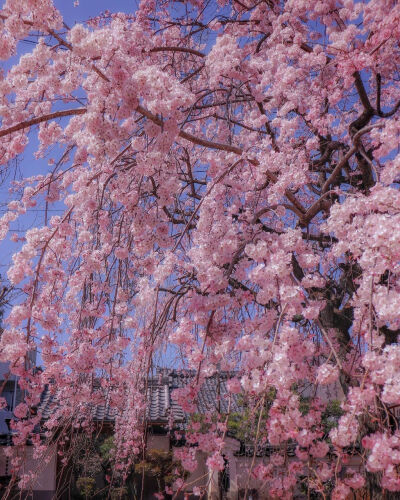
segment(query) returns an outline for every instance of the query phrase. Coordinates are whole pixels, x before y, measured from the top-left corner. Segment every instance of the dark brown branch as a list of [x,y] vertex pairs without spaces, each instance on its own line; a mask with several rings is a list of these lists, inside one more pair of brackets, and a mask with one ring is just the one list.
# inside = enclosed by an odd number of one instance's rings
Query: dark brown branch
[[390,117],[395,114],[400,107],[400,100],[399,100],[391,111],[387,112],[383,112],[381,109],[381,76],[379,73],[376,75],[377,89],[377,99],[376,97],[377,105],[377,109],[376,113],[379,117],[383,118],[387,118]]
[[[253,128],[242,123],[231,118],[230,117],[229,122],[230,122],[243,128],[253,132],[256,132],[265,134],[267,132],[263,132],[265,131],[259,129]],[[228,121],[229,120],[227,118],[220,116],[215,113],[215,114],[212,115],[215,119],[220,120]]]
[[158,52],[178,52],[189,53],[195,55],[199,57],[206,57],[204,56],[206,55],[201,52],[194,49],[184,47],[174,46],[167,46],[163,47],[156,47],[149,50],[149,52],[153,53]]
[[200,66],[195,70],[182,79],[180,82],[182,84],[184,83],[193,77],[197,74],[203,69],[205,65],[203,64]]
[[[340,176],[341,170],[352,155],[356,152],[357,148],[353,147],[345,154],[337,164],[333,171],[322,187],[322,192],[323,194],[327,192],[328,191],[330,186],[335,183],[336,179]],[[309,217],[313,217],[314,216],[310,211]]]
[[0,131],[0,138],[10,134],[37,124],[54,119],[67,116],[80,115],[84,114],[87,112],[86,108],[78,108],[72,109],[59,111],[45,115],[30,119],[8,128]]
[[355,81],[355,85],[362,104],[365,110],[373,113],[373,108],[370,102],[367,94],[360,74],[358,70],[352,74],[354,75],[353,76]]

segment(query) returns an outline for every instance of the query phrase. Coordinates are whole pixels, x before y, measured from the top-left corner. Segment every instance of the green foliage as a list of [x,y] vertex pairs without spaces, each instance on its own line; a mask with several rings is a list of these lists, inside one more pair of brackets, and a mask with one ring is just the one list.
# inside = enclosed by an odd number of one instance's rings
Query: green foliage
[[155,478],[161,491],[165,486],[170,485],[179,477],[185,477],[185,472],[179,461],[174,460],[172,451],[164,451],[155,449],[151,449],[147,451],[145,459],[135,464],[135,472],[139,474],[143,473],[148,476]]
[[[203,414],[196,414],[198,413],[190,415],[188,423],[188,429],[189,433],[194,431],[194,428],[193,424],[195,424],[200,423],[200,428],[195,432],[205,433],[209,431],[210,427],[212,424],[212,422],[208,422]],[[217,415],[215,415],[215,422],[217,419]]]
[[114,436],[82,435],[75,436],[72,448],[71,459],[74,475],[76,479],[74,498],[103,500],[125,500],[137,498],[137,493],[140,488],[142,474],[156,482],[159,490],[164,490],[166,486],[172,485],[178,477],[187,477],[187,473],[182,467],[179,461],[174,460],[172,451],[164,451],[156,449],[151,449],[147,451],[145,459],[135,464],[134,469],[129,477],[123,480],[113,475],[113,481],[111,485],[105,480],[105,475],[111,475],[111,468],[114,452]]
[[80,434],[74,437],[71,449],[71,462],[74,476],[76,480],[72,498],[81,499],[93,499],[100,500],[104,499],[119,500],[126,500],[133,498],[130,489],[133,484],[127,484],[133,479],[130,478],[122,484],[122,479],[113,475],[113,484],[110,485],[105,478],[106,475],[111,475],[111,466],[114,448],[114,440],[113,436],[96,435],[86,434]]
[[303,416],[307,415],[310,409],[311,405],[311,398],[300,396],[299,410]]
[[94,438],[88,434],[81,434],[74,437],[71,453],[71,460],[75,477],[84,478],[93,478],[97,475],[102,472],[102,459],[99,452],[99,438]]
[[96,484],[94,479],[90,477],[79,477],[76,483],[77,488],[80,494],[86,499],[86,498],[90,498],[93,494],[95,490]]
[[344,413],[340,405],[341,405],[340,400],[331,400],[328,404],[322,416],[322,422],[325,433],[328,434],[330,430],[338,425],[338,420]]
[[260,426],[259,438],[266,437],[265,427],[269,411],[276,396],[276,392],[275,388],[270,388],[266,395],[262,409],[261,408],[261,400],[255,401],[250,401],[240,397],[239,404],[242,408],[242,410],[238,412],[232,412],[228,418],[228,428],[229,432],[242,442],[255,442],[257,431],[257,427],[260,417],[260,412],[262,412]]
[[99,448],[100,455],[103,461],[107,462],[111,460],[114,447],[114,440],[113,436],[110,436],[106,438],[100,443]]
[[331,498],[331,495],[334,485],[333,481],[330,479],[324,483],[324,492],[325,496],[322,496],[321,493],[313,490],[310,484],[309,476],[299,476],[299,486],[300,492],[304,495],[300,498],[307,498],[307,500],[321,500],[324,498]]
[[128,500],[129,496],[128,498],[129,493],[127,488],[125,487],[115,487],[117,488],[112,488],[110,491],[110,499],[113,500]]
[[[244,443],[252,442],[256,439],[257,431],[257,426],[260,416],[259,410],[254,410],[246,409],[241,413],[237,412],[230,414],[228,421],[228,430],[235,438]],[[265,436],[265,431],[264,431],[267,419],[267,412],[264,410],[261,420],[259,438]]]

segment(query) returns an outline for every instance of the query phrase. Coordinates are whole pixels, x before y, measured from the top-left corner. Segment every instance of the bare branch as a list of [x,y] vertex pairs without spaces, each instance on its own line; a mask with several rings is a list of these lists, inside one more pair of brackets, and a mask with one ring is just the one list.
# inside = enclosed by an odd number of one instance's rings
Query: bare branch
[[45,115],[30,119],[8,128],[0,131],[0,137],[3,137],[12,133],[29,127],[46,121],[67,116],[81,115],[87,112],[87,108],[76,108],[72,109],[59,111]]

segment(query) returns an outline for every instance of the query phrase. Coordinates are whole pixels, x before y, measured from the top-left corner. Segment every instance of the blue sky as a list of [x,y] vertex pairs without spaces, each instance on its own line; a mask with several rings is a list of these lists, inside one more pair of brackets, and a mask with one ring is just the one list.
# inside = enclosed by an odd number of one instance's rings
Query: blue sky
[[[59,10],[63,17],[66,24],[71,27],[75,24],[96,16],[107,10],[113,12],[120,12],[133,13],[136,9],[138,5],[138,0],[97,0],[80,0],[78,5],[74,7],[74,0],[54,0],[54,4]],[[25,151],[18,160],[17,172],[19,171],[23,177],[46,172],[48,169],[47,160],[35,160],[33,154],[37,146],[37,141],[34,134],[30,134],[30,143]],[[26,230],[32,227],[43,225],[43,208],[38,205],[29,215],[22,218],[11,225],[12,230],[22,237]],[[7,239],[0,243],[0,275],[4,278],[11,261],[12,254],[19,249],[20,244],[14,243]],[[18,62],[20,56],[24,53],[32,50],[32,43],[21,41],[18,46],[18,53],[12,60],[2,62],[1,67],[6,71],[14,64]],[[7,203],[15,197],[8,192],[8,181],[0,185],[0,216],[5,213]],[[12,170],[8,180],[12,179],[14,173]],[[4,2],[0,1],[0,5]]]
[[[80,0],[79,5],[74,6],[74,0],[53,0],[55,5],[59,10],[69,28],[78,23],[86,21],[91,17],[95,17],[106,11],[117,12],[134,13],[139,3],[135,0],[86,0]],[[19,179],[33,175],[46,173],[49,169],[48,158],[38,160],[33,156],[38,144],[35,129],[29,135],[29,143],[26,149],[15,162],[12,162],[7,178],[4,183],[0,183],[0,218],[7,210],[7,204],[14,199],[19,199],[19,194],[9,193],[9,184],[14,178]],[[9,236],[14,233],[23,238],[25,231],[33,227],[40,227],[44,225],[44,206],[41,202],[25,215],[10,225],[11,232]],[[0,242],[0,275],[3,280],[7,278],[7,271],[12,262],[12,255],[22,247],[24,241],[14,242],[7,238]],[[20,56],[32,50],[33,46],[30,41],[21,41],[18,45],[16,55],[9,60],[0,63],[0,67],[6,72],[18,61]],[[61,203],[55,204],[50,208],[49,216],[63,213],[65,206]],[[57,158],[61,155],[55,146],[50,156]],[[13,303],[20,301],[23,296],[16,294]],[[37,361],[40,365],[41,360],[39,352]],[[4,311],[6,317],[9,313],[8,308]],[[0,6],[4,3],[0,0]],[[19,287],[25,283],[22,282]]]
[[63,16],[65,21],[69,26],[73,26],[77,22],[85,21],[90,17],[94,17],[107,10],[114,12],[118,12],[133,13],[136,9],[138,5],[138,0],[79,0],[79,5],[74,8],[74,0],[54,0],[54,4],[59,10]]

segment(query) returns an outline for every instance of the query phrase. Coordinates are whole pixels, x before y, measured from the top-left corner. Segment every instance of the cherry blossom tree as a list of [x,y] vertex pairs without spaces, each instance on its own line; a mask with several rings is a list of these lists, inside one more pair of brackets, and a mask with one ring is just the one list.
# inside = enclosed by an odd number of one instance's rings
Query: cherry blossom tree
[[[41,418],[32,411],[49,381],[62,402],[46,425],[46,435],[80,415],[83,427],[90,424],[90,413],[82,420],[87,403],[108,400],[116,410],[116,469],[125,473],[142,449],[147,380],[156,355],[167,350],[178,354],[182,366],[195,370],[195,383],[174,393],[184,410],[195,413],[197,391],[204,379],[219,370],[234,372],[228,390],[248,396],[262,409],[273,390],[273,400],[255,428],[277,450],[268,467],[256,467],[249,473],[265,482],[271,497],[291,498],[301,475],[308,476],[308,488],[326,496],[333,483],[332,499],[340,499],[366,485],[373,497],[400,491],[400,434],[393,414],[400,401],[400,348],[397,341],[400,325],[400,193],[399,118],[400,6],[396,0],[241,0],[142,1],[135,13],[102,14],[70,29],[50,0],[6,0],[1,13],[0,57],[6,61],[18,53],[18,41],[28,38],[36,42],[0,79],[0,156],[3,169],[31,143],[37,145],[35,160],[50,168],[30,177],[29,163],[7,212],[0,219],[0,234],[5,239],[17,219],[25,217],[39,203],[46,208],[44,224],[29,230],[7,273],[11,283],[23,288],[24,298],[10,311],[0,343],[1,359],[10,363],[28,397],[15,411],[14,466],[18,467],[18,447],[31,437],[39,453],[45,446],[33,429]],[[228,415],[211,415],[218,422],[190,436],[209,455],[208,466],[220,471]],[[317,397],[319,387],[337,382],[342,387],[342,416],[329,434],[323,433],[324,402]],[[353,451],[362,463],[362,473],[341,474]],[[32,370],[26,360],[31,349],[37,349],[43,362],[43,372]],[[307,411],[302,411],[299,386],[316,388]],[[296,443],[296,457],[288,462],[285,452],[287,443]],[[195,462],[190,449],[180,457],[191,471]],[[50,216],[51,206],[63,207],[63,214]],[[94,389],[94,379],[100,377],[102,392]]]

